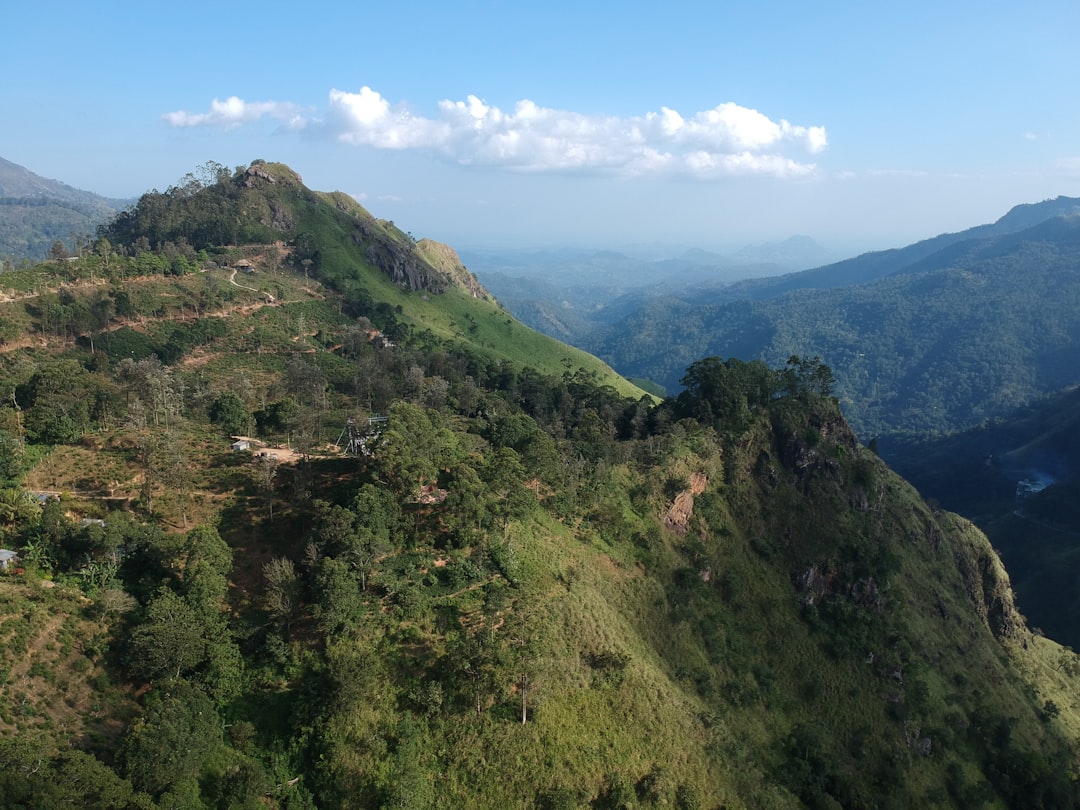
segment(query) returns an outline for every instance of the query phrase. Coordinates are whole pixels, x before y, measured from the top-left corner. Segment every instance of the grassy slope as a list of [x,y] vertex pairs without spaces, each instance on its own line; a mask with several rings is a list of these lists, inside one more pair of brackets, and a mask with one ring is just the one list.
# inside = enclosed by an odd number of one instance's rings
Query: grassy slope
[[[1076,658],[1049,640],[1035,638],[1019,623],[1001,643],[992,634],[994,600],[1010,601],[1005,574],[982,535],[963,519],[930,511],[912,489],[876,462],[877,502],[863,515],[840,506],[850,494],[830,481],[804,480],[788,469],[774,491],[753,471],[758,454],[777,450],[763,425],[728,457],[727,484],[716,478],[701,498],[707,511],[685,538],[665,531],[647,552],[587,523],[572,528],[544,517],[516,529],[512,539],[522,566],[514,611],[534,628],[532,715],[527,727],[516,723],[517,697],[509,685],[483,717],[437,715],[423,723],[426,778],[437,787],[436,807],[520,806],[524,796],[555,796],[565,786],[581,801],[600,796],[614,784],[642,785],[654,778],[667,802],[679,786],[691,786],[728,807],[797,807],[798,785],[785,782],[790,763],[784,748],[789,735],[809,723],[820,747],[811,761],[836,794],[880,806],[889,794],[902,806],[951,806],[956,800],[943,787],[951,780],[976,786],[986,778],[975,765],[983,755],[978,733],[967,730],[979,717],[1010,718],[1016,745],[1050,755],[1080,730],[1080,695],[1060,667]],[[880,607],[848,610],[837,617],[805,606],[792,577],[810,563],[844,577],[843,547],[869,539],[895,557]],[[707,466],[717,467],[718,458],[690,453],[645,476],[628,466],[613,469],[606,499],[636,531],[656,526],[668,503],[656,482]],[[331,736],[340,734],[336,765],[360,784],[376,764],[361,752],[371,734],[391,727],[396,705],[390,700],[338,715]],[[595,663],[602,652],[626,657],[618,678]],[[436,656],[448,656],[435,625],[421,630]],[[1049,699],[1063,710],[1052,720],[1041,719],[1038,709]],[[460,607],[467,616],[480,608],[465,601]],[[863,450],[860,461],[876,464]]]
[[[811,719],[822,747],[814,765],[867,796],[898,795],[921,807],[951,804],[943,789],[952,765],[972,785],[979,783],[979,742],[968,729],[979,709],[1013,721],[1012,739],[1047,753],[1080,734],[1080,699],[1070,676],[1076,657],[1019,627],[999,645],[988,605],[1008,597],[1005,575],[984,538],[962,519],[931,512],[913,490],[863,450],[826,438],[813,451],[839,465],[839,481],[820,466],[803,471],[779,461],[791,454],[790,440],[763,421],[723,452],[705,435],[675,441],[658,466],[613,465],[602,486],[605,517],[563,523],[543,514],[510,528],[522,585],[508,591],[511,611],[532,634],[530,723],[521,727],[513,684],[505,682],[484,715],[448,711],[419,720],[421,771],[439,807],[519,806],[525,796],[595,798],[615,786],[648,784],[670,804],[680,786],[730,807],[795,807],[797,787],[784,782],[787,736]],[[435,613],[381,635],[337,638],[329,656],[354,657],[372,680],[325,721],[333,771],[344,786],[391,779],[388,755],[371,741],[393,737],[411,686],[410,667],[434,667],[453,658]],[[273,553],[299,553],[258,532],[262,503],[220,442],[199,462],[213,478],[199,478],[200,520],[236,527],[237,571],[256,570]],[[880,545],[896,559],[882,585],[883,607],[822,619],[805,608],[792,576],[813,564],[842,576],[851,544]],[[707,472],[709,483],[686,536],[656,529],[673,496],[670,485]],[[90,448],[59,448],[41,470],[79,465],[84,478],[119,478],[108,453]],[[439,599],[468,619],[482,613],[486,587]],[[871,467],[865,508],[853,510],[857,462]],[[93,695],[89,679],[98,671],[91,666],[70,664],[75,693]],[[15,622],[32,594],[12,584],[5,612]],[[101,629],[71,618],[76,647],[85,646]],[[13,718],[24,691],[7,690],[6,712]],[[932,740],[932,755],[920,755],[908,738]],[[1062,710],[1046,721],[1037,711],[1049,699]],[[248,593],[258,580],[239,573],[237,587]],[[838,429],[828,423],[800,427],[805,434]],[[159,508],[175,523],[175,507],[163,496]],[[33,662],[12,658],[8,672],[21,671]],[[403,651],[426,650],[414,664]],[[39,684],[28,690],[55,702]],[[605,669],[603,655],[624,663]],[[101,464],[82,459],[99,451]],[[28,717],[49,714],[32,706]]]
[[[957,781],[973,789],[1003,765],[987,761],[987,718],[1011,721],[1009,741],[1050,761],[1080,734],[1080,698],[1070,673],[1080,671],[1075,655],[1029,633],[1013,611],[1005,573],[983,536],[962,519],[930,510],[911,488],[855,443],[832,411],[787,413],[778,408],[771,421],[761,414],[749,431],[720,445],[708,432],[677,425],[639,464],[624,460],[600,466],[591,506],[560,522],[542,510],[508,531],[518,568],[513,588],[497,574],[450,594],[420,577],[446,549],[416,548],[383,563],[413,573],[427,608],[399,621],[391,601],[370,595],[371,621],[328,640],[324,665],[351,676],[316,697],[324,713],[301,730],[285,710],[305,687],[304,678],[252,671],[244,701],[277,762],[291,732],[320,740],[319,763],[302,774],[329,773],[353,804],[390,784],[410,749],[419,782],[436,806],[576,806],[629,785],[672,807],[678,790],[704,795],[702,806],[796,807],[799,799],[830,807],[826,792],[858,806],[946,806],[964,804]],[[319,350],[311,332],[344,324],[322,291],[295,276],[259,273],[248,284],[272,278],[282,306],[233,311],[222,336],[189,352],[187,369],[223,391],[242,373],[269,385],[282,369],[281,352],[305,351],[331,366],[338,358]],[[251,621],[259,621],[260,565],[276,553],[301,557],[299,521],[267,525],[247,467],[201,422],[184,434],[200,470],[193,495],[199,521],[218,522],[237,554],[231,602]],[[479,716],[448,704],[427,715],[415,710],[415,686],[439,682],[454,660],[448,622],[480,623],[529,642],[530,722],[522,727],[513,678],[504,673]],[[490,352],[527,352],[528,340],[495,308],[454,292],[438,297],[448,308],[435,317],[436,297],[402,291],[342,248],[323,255],[372,293],[438,334],[464,332]],[[102,631],[73,598],[57,599],[39,616],[35,584],[21,582],[1,590],[5,629],[60,616],[74,638],[68,653],[57,630],[57,653],[42,671],[64,658],[80,688],[108,700],[93,652],[77,665],[78,654]],[[120,445],[104,441],[58,450],[34,474],[96,490],[108,480],[134,474]],[[210,274],[128,284],[141,300],[191,308]],[[659,527],[672,498],[698,472],[709,479],[685,536]],[[49,351],[76,351],[59,339],[53,345],[5,353],[4,377],[14,379]],[[847,594],[870,577],[880,590],[881,600],[859,607]],[[171,324],[150,318],[130,334],[165,340]],[[359,479],[326,461],[324,487],[347,486]],[[258,294],[226,286],[226,308],[259,304]],[[829,586],[813,600],[797,583],[813,568]],[[301,632],[295,655],[302,660],[323,660],[313,637]],[[34,661],[9,642],[8,672],[27,671]],[[4,707],[10,717],[27,700],[6,684]],[[166,521],[177,526],[177,508],[165,494],[158,501]],[[413,723],[417,748],[403,746],[402,719]],[[60,695],[37,685],[28,690],[53,703]],[[1048,699],[1060,709],[1056,717],[1039,715]],[[503,326],[519,346],[503,347]],[[119,697],[110,717],[125,716]]]
[[[315,195],[316,202],[298,206],[303,214],[296,230],[316,233],[322,257],[320,272],[331,279],[347,279],[346,285],[361,287],[372,299],[398,307],[409,322],[441,338],[463,343],[480,354],[517,365],[526,365],[547,374],[574,373],[580,369],[596,375],[599,383],[610,385],[625,396],[637,399],[647,394],[594,356],[560,342],[525,326],[491,300],[475,297],[458,285],[439,295],[404,290],[364,259],[353,238],[351,227],[358,220],[381,232],[386,239],[399,243],[412,242],[390,223],[376,220],[351,198],[335,195]],[[332,200],[333,206],[320,204]]]

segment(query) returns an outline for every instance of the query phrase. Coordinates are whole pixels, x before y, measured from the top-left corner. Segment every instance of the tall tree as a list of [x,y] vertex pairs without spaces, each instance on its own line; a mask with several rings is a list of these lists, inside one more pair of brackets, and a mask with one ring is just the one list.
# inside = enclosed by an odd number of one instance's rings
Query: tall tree
[[189,602],[168,588],[162,588],[146,610],[146,620],[135,628],[129,639],[129,665],[136,676],[149,681],[177,678],[196,669],[206,658],[206,647],[199,615]]

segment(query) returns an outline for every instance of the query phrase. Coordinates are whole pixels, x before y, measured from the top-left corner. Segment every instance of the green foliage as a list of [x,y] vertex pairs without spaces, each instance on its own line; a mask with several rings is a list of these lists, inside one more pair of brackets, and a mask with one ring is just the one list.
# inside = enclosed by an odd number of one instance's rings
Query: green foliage
[[744,359],[760,358],[779,365],[792,355],[821,357],[836,373],[835,392],[859,435],[947,433],[971,427],[1078,381],[1075,369],[1061,359],[1075,355],[1080,293],[1075,273],[1078,222],[1073,217],[1053,219],[1021,232],[969,235],[935,244],[933,240],[898,251],[869,254],[830,267],[773,280],[763,280],[649,302],[616,323],[605,324],[584,339],[582,343],[624,373],[652,379],[672,389],[686,365],[719,351]]
[[23,472],[23,465],[25,454],[24,444],[21,436],[0,427],[0,486],[5,486],[15,483],[21,476]]
[[136,788],[158,797],[169,789],[191,789],[194,785],[197,796],[197,781],[207,768],[211,758],[223,744],[222,723],[209,696],[184,681],[175,680],[162,683],[148,698],[142,717],[134,723],[125,736],[119,754],[124,770]]
[[169,589],[163,589],[147,608],[147,621],[134,629],[129,641],[129,666],[134,676],[152,681],[179,677],[194,670],[206,660],[206,645],[196,608]]
[[[211,422],[219,425],[226,435],[246,435],[251,417],[243,401],[234,392],[226,392],[217,397],[211,405],[209,415]],[[280,422],[280,417],[275,417],[275,421]]]
[[715,356],[692,363],[682,380],[683,390],[675,400],[677,412],[680,417],[694,418],[704,423],[715,424],[733,433],[740,433],[748,426],[752,411],[769,403],[777,391],[778,383],[775,373],[760,361],[745,363],[733,358],[723,361]]
[[15,395],[17,403],[24,412],[24,423],[28,437],[33,440],[49,444],[72,443],[78,441],[92,423],[91,409],[96,389],[102,384],[75,360],[63,360],[48,365],[35,372],[27,382],[17,387]]
[[403,401],[397,403],[391,408],[386,428],[381,439],[378,458],[381,471],[391,488],[404,500],[416,499],[421,485],[434,481],[442,470],[450,467],[457,456],[457,441],[452,432],[442,425],[440,414]]
[[[32,564],[24,576],[0,577],[0,727],[45,734],[35,763],[57,769],[75,734],[110,767],[94,779],[144,791],[162,806],[672,807],[927,806],[976,803],[1075,805],[1070,743],[1080,732],[1072,654],[1027,632],[991,548],[969,525],[933,510],[856,441],[831,398],[832,377],[822,361],[793,358],[785,368],[708,357],[687,369],[687,390],[662,406],[625,390],[600,366],[528,333],[477,292],[467,292],[396,226],[377,221],[345,197],[309,193],[285,167],[259,163],[234,174],[216,170],[146,199],[94,257],[114,278],[112,326],[139,312],[140,331],[82,329],[93,296],[52,294],[34,317],[46,348],[0,354],[0,382],[24,411],[4,414],[0,429],[19,439],[33,408],[74,405],[62,378],[93,392],[80,445],[57,448],[28,475],[75,491],[63,500],[0,512],[3,533]],[[219,435],[249,415],[267,440],[289,442],[299,455],[257,467]],[[210,252],[222,264],[250,254],[263,262],[253,283],[274,289],[275,304],[227,284],[219,268],[188,275],[193,259],[209,263]],[[326,449],[349,419],[368,430],[362,455],[346,457]],[[194,244],[222,238],[295,240],[295,254],[269,246],[212,246],[199,258]],[[185,516],[164,508],[188,486],[195,529],[180,533]],[[75,684],[52,708],[34,694]],[[246,316],[220,319],[229,293]],[[105,515],[103,528],[67,515]],[[26,467],[47,451],[30,441]],[[111,512],[103,492],[121,491]]]
[[155,806],[149,796],[135,791],[130,782],[119,777],[114,771],[91,755],[79,750],[50,751],[41,740],[23,736],[0,740],[0,806],[7,808],[48,808],[81,807],[114,810],[150,810]]

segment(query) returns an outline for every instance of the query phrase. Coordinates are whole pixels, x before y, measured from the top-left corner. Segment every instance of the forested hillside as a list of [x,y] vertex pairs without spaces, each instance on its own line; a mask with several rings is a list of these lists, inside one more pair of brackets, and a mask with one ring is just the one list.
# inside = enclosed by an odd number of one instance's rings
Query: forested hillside
[[122,203],[40,177],[20,166],[0,158],[0,261],[16,265],[24,260],[41,261],[52,252],[75,253],[88,246],[98,227],[121,207]]
[[713,304],[704,293],[693,301],[671,300],[654,302],[596,335],[585,345],[625,373],[673,387],[687,364],[704,355],[719,354],[782,364],[791,354],[819,356],[836,372],[837,390],[845,413],[861,437],[892,433],[941,433],[975,425],[1078,381],[1075,359],[1080,348],[1080,217],[1054,217],[1026,229],[995,236],[956,240],[876,280],[832,289],[800,289],[760,300],[732,300],[724,291]]
[[689,364],[678,396],[658,404],[596,362],[523,328],[491,302],[445,247],[417,241],[341,196],[312,193],[285,166],[261,163],[146,198],[101,234],[89,256],[5,276],[0,324],[0,547],[19,553],[0,577],[0,807],[539,807],[543,808],[1070,807],[1079,804],[1080,658],[1029,629],[1014,604],[1007,574],[984,536],[965,520],[932,507],[857,440],[836,405],[832,370],[816,358],[769,365],[708,357]]
[[1080,646],[1080,607],[1073,584],[1080,572],[1076,547],[1080,532],[1080,515],[1076,507],[1080,481],[1080,389],[1074,388],[1018,410],[1006,418],[972,430],[931,440],[911,440],[886,448],[894,466],[925,494],[949,509],[968,515],[985,531],[1006,562],[1023,611],[1036,626],[1051,637],[1074,648]]

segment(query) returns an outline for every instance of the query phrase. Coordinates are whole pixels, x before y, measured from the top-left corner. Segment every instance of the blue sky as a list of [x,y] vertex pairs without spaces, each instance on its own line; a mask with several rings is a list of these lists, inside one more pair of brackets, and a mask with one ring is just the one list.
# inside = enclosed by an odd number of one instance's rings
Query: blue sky
[[1062,2],[757,3],[521,2],[180,3],[64,2],[42,0],[5,9],[6,47],[0,54],[0,155],[39,174],[111,196],[135,196],[151,188],[164,189],[208,159],[233,167],[258,158],[289,163],[312,188],[350,192],[377,216],[458,247],[662,244],[724,249],[806,233],[839,253],[889,247],[996,219],[1014,204],[1080,193],[1080,63],[1076,55],[1080,3]]

